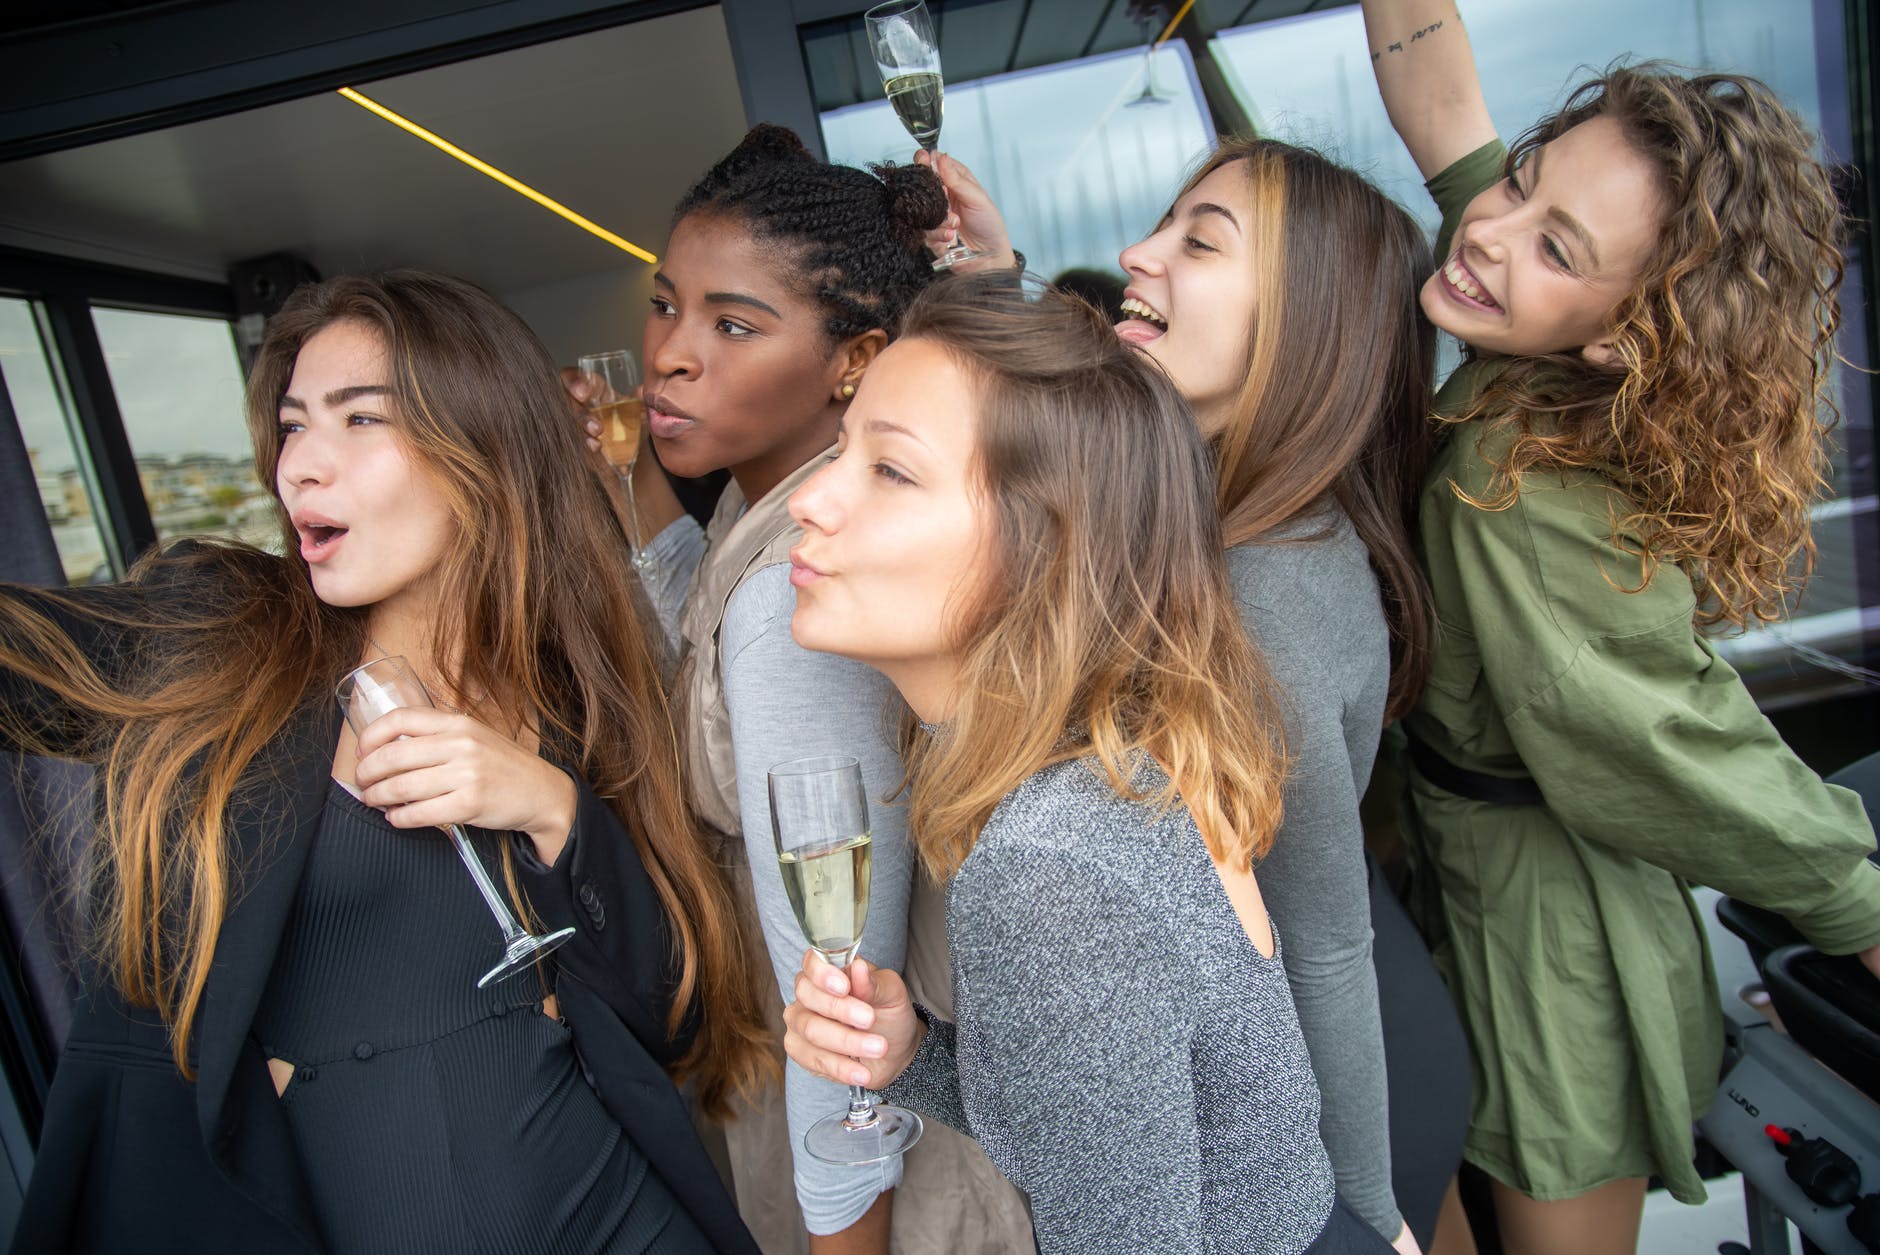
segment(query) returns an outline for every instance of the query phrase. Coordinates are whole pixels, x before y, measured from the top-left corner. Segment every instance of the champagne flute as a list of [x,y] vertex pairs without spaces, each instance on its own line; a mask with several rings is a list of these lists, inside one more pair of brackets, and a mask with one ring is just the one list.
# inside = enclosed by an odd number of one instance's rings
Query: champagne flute
[[631,351],[617,350],[579,357],[577,367],[588,386],[588,408],[600,423],[602,452],[622,480],[627,503],[627,528],[634,566],[644,576],[651,573],[655,560],[646,552],[640,536],[634,496],[633,471],[638,458],[645,421],[645,406],[638,394],[641,374]]
[[[930,153],[936,153],[943,114],[944,85],[937,42],[924,0],[889,0],[866,11],[864,18],[870,46],[890,105],[917,144]],[[964,245],[957,238],[932,265],[939,271],[982,255]]]
[[[858,760],[852,757],[820,757],[783,762],[769,769],[768,779],[773,831],[784,886],[799,924],[810,945],[832,965],[845,968],[855,957],[865,924],[869,894],[870,836],[866,797]],[[880,1161],[908,1149],[919,1140],[923,1128],[919,1115],[898,1107],[875,1104],[861,1086],[851,1085],[848,1111],[827,1116],[805,1132],[804,1147],[817,1160],[855,1166]]]
[[[355,736],[362,736],[367,726],[378,718],[400,707],[431,708],[434,704],[424,686],[403,656],[382,657],[355,669],[339,685],[335,694]],[[504,935],[504,959],[477,981],[479,988],[521,973],[573,936],[576,929],[569,927],[544,935],[531,935],[520,925],[505,899],[493,883],[461,825],[447,825],[449,835]]]

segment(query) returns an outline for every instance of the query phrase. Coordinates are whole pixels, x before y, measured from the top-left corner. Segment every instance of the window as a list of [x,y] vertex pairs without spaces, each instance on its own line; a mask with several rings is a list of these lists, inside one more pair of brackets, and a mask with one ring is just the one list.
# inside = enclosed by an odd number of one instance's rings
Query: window
[[68,394],[44,347],[39,312],[35,304],[16,298],[0,297],[0,369],[37,482],[39,495],[68,581],[79,583],[112,578],[116,567],[101,524],[102,513],[96,482],[76,432]]
[[92,312],[114,393],[135,458],[138,478],[161,540],[205,532],[278,548],[280,539],[269,492],[255,479],[252,451],[245,422],[243,376],[229,323],[220,319],[97,307]]

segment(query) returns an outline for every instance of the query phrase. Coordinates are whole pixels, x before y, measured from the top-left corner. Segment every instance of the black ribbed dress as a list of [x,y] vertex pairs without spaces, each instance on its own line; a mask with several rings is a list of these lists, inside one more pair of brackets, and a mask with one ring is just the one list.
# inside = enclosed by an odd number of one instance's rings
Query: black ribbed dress
[[[709,1245],[583,1079],[568,1029],[541,1012],[542,978],[528,973],[480,990],[475,982],[500,956],[500,932],[450,842],[435,829],[399,830],[335,783],[253,1028],[264,1053],[298,1065],[282,1100],[325,1237],[335,1253],[489,1255],[710,1252]],[[500,865],[499,837],[472,829],[472,838],[492,871]]]

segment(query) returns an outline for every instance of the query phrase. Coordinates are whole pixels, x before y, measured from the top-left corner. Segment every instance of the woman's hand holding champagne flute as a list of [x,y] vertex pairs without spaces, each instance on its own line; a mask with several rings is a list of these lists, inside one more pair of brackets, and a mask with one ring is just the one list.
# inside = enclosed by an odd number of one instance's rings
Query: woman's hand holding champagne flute
[[[847,756],[803,759],[777,764],[767,773],[772,825],[781,876],[800,928],[812,949],[805,961],[818,960],[833,973],[848,965],[867,969],[856,957],[866,922],[869,894],[871,839],[866,797],[858,760]],[[906,1109],[874,1103],[851,1068],[841,1073],[822,1072],[851,1086],[848,1110],[825,1117],[805,1132],[804,1145],[810,1156],[835,1164],[866,1164],[889,1158],[913,1146],[923,1133],[921,1117]]]
[[1013,270],[1019,263],[1002,216],[989,194],[965,164],[949,154],[919,150],[913,161],[932,169],[941,180],[949,201],[949,216],[926,237],[927,246],[938,254],[956,239],[966,244],[974,256],[953,266],[955,273]]
[[818,952],[808,952],[794,983],[794,1001],[785,1009],[786,1051],[804,1069],[837,1082],[879,1091],[900,1075],[917,1051],[928,1030],[915,1013],[905,984],[899,974],[857,959],[845,969],[828,963]]
[[[944,86],[937,38],[924,0],[887,0],[864,13],[864,24],[873,58],[883,81],[885,96],[905,128],[929,157],[938,156],[938,142],[943,116]],[[930,232],[929,243],[939,252],[933,268],[947,270],[979,258],[980,252],[965,245],[953,231],[936,240]]]

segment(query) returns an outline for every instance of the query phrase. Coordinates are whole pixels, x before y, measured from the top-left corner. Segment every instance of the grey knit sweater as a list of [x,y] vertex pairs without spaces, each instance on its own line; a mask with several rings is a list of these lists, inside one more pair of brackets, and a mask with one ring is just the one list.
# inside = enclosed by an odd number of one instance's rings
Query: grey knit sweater
[[[1120,798],[1088,760],[1040,770],[1002,799],[948,890],[946,914],[958,1025],[933,1020],[922,1048],[885,1095],[969,1133],[1031,1199],[1041,1252],[1106,1255],[1249,1252],[1295,1255],[1317,1238],[1333,1208],[1334,1178],[1318,1134],[1318,1097],[1279,956],[1265,957],[1249,942],[1185,807],[1158,817],[1150,807]],[[1166,779],[1147,764],[1137,780],[1152,790]]]

